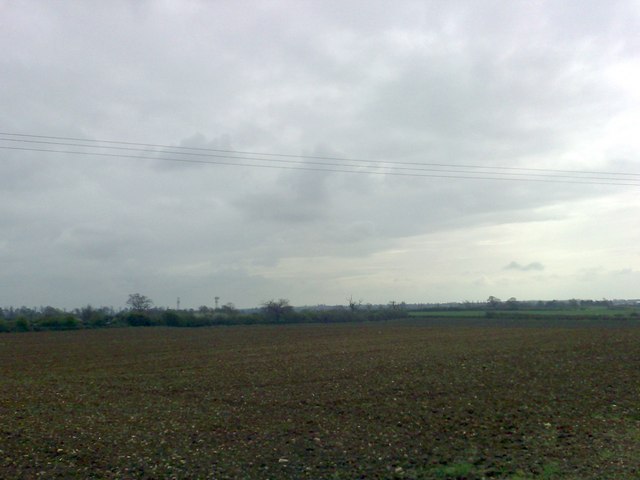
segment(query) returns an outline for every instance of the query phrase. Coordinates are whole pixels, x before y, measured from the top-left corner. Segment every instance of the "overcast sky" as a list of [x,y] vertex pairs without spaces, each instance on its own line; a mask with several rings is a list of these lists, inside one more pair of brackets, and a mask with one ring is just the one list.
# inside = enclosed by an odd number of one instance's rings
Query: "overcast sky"
[[[505,299],[640,298],[640,3],[636,1],[261,1],[135,1],[0,1],[0,239],[0,306],[123,306],[130,292],[148,295],[158,306],[174,306],[178,296],[184,308],[230,302],[247,308],[273,298],[287,298],[295,305],[344,304],[349,296],[367,303],[485,300],[490,294]],[[201,156],[220,152],[135,146],[139,151],[102,148],[125,145],[13,136],[6,133],[303,156],[308,158],[254,156],[259,161]],[[171,158],[235,164],[231,165],[177,162]],[[86,144],[92,147],[40,144],[33,141]],[[35,149],[83,152],[52,153]]]

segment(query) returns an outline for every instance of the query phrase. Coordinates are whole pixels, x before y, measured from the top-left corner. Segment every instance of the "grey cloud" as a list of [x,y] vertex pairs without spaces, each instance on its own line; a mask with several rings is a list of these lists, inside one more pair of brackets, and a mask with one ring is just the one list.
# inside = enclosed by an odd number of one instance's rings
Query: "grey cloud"
[[250,221],[271,221],[285,223],[291,222],[295,223],[317,221],[324,218],[331,205],[331,199],[328,194],[327,183],[330,173],[297,170],[279,174],[273,183],[263,190],[255,193],[247,193],[235,201],[235,205],[247,216]]
[[517,262],[513,261],[507,265],[502,269],[507,270],[513,270],[525,272],[532,271],[541,271],[545,269],[544,265],[539,262],[533,262],[526,265],[522,265]]
[[[603,101],[611,102],[612,94],[580,73],[571,74],[571,59],[555,58],[556,53],[540,58],[530,58],[530,53],[515,51],[506,59],[497,60],[483,52],[474,66],[459,58],[416,58],[399,67],[397,77],[380,85],[368,105],[364,106],[361,115],[384,132],[399,133],[422,146],[421,161],[465,164],[481,162],[493,163],[508,161],[511,166],[520,162],[520,156],[544,153],[555,155],[575,132],[576,123],[594,117],[593,105]],[[592,99],[585,103],[584,98]]]
[[62,232],[56,241],[59,247],[69,251],[71,255],[98,261],[109,261],[115,258],[126,246],[128,242],[121,235],[117,230],[97,225],[87,225],[85,226],[74,226]]
[[239,200],[236,205],[247,213],[248,221],[268,221],[290,223],[308,222],[317,220],[320,214],[319,207],[317,206],[300,203],[295,195],[283,194],[256,194],[244,199]]
[[626,276],[631,275],[635,275],[639,273],[639,272],[632,270],[634,269],[629,268],[625,268],[625,269],[618,270],[613,272],[613,274],[618,275]]

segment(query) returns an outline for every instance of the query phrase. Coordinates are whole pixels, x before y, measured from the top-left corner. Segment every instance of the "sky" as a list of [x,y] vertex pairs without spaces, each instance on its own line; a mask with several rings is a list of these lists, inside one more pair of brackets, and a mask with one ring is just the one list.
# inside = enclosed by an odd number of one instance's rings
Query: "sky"
[[346,304],[349,297],[364,303],[482,301],[492,295],[503,299],[640,298],[640,1],[614,1],[341,1],[0,1],[0,306],[124,306],[130,293],[146,294],[158,306],[191,308],[231,302],[240,307],[252,307],[274,298],[287,298],[293,305]]

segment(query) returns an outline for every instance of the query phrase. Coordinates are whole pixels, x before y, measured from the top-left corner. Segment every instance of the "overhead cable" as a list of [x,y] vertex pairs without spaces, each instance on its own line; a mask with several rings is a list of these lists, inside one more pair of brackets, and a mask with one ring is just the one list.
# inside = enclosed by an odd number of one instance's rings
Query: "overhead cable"
[[[349,158],[257,152],[163,145],[157,144],[104,140],[96,140],[68,137],[0,132],[0,141],[20,143],[92,149],[88,151],[66,150],[56,150],[45,148],[0,146],[2,149],[40,152],[156,160],[191,163],[268,168],[273,168],[367,174],[424,177],[490,180],[509,180],[606,185],[639,186],[640,174],[624,172],[613,172],[513,167],[469,165],[438,163],[398,162],[367,160]],[[172,155],[242,161],[243,163],[224,161],[210,161],[170,157],[163,155]],[[95,149],[146,153],[154,156],[106,153]],[[416,172],[432,172],[427,174]],[[593,175],[609,175],[605,177]],[[260,163],[246,163],[247,161]],[[443,173],[456,175],[442,175]]]

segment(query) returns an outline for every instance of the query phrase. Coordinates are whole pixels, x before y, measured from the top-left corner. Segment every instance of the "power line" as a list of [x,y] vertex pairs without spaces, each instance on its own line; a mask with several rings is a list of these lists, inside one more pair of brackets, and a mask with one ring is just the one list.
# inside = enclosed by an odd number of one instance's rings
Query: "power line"
[[[363,165],[306,161],[274,159],[224,155],[205,153],[184,152],[167,150],[159,152],[142,148],[111,146],[87,145],[75,143],[34,140],[16,139],[4,139],[0,138],[0,140],[32,144],[40,144],[71,147],[98,148],[114,150],[136,151],[139,152],[156,154],[172,154],[203,157],[269,162],[292,164],[305,166],[310,165],[324,166],[344,168],[362,168]],[[431,168],[427,168],[391,166],[381,166],[375,168],[380,168],[391,170],[401,170],[414,172],[419,171],[423,171],[441,173],[462,173],[474,175],[490,173],[494,175],[548,178],[560,178],[594,180],[609,181],[617,182],[623,180],[622,178],[601,177],[578,177],[574,175],[547,174],[531,173],[505,172],[474,172],[463,170],[447,170]],[[155,157],[149,157],[147,158],[158,159]],[[378,164],[383,162],[375,162]],[[369,166],[366,168],[374,168]]]
[[[4,132],[0,132],[0,135],[28,138],[37,138],[54,140],[79,141],[91,144],[103,143],[113,145],[122,145],[180,150],[186,150],[248,155],[253,155],[269,157],[292,158],[316,160],[324,160],[373,164],[406,165],[425,166],[451,168],[470,168],[488,170],[503,170],[560,173],[587,175],[640,176],[639,173],[602,171],[571,170],[502,166],[488,166],[465,164],[410,162],[396,162],[340,157],[304,155],[231,150],[196,147],[174,146],[170,145],[94,139],[86,139],[75,137],[52,136]],[[96,148],[91,145],[82,144],[83,147]],[[109,148],[104,145],[100,148]],[[225,155],[221,158],[230,158]]]
[[[545,183],[559,183],[618,186],[631,186],[640,187],[640,183],[604,182],[595,182],[585,178],[588,181],[568,180],[559,180],[532,178],[495,177],[479,176],[477,172],[462,172],[471,174],[473,176],[424,174],[416,173],[406,173],[391,171],[383,172],[371,170],[351,170],[332,168],[321,168],[298,166],[291,166],[258,164],[229,162],[161,157],[154,157],[98,152],[90,152],[63,150],[41,149],[21,147],[0,146],[0,149],[35,152],[56,153],[79,155],[87,155],[103,157],[140,159],[156,161],[163,161],[187,163],[221,165],[239,167],[249,167],[277,169],[346,173],[370,175],[386,175],[410,177],[446,178],[459,179],[482,180],[515,181],[523,181]],[[229,157],[237,159],[239,157]]]

